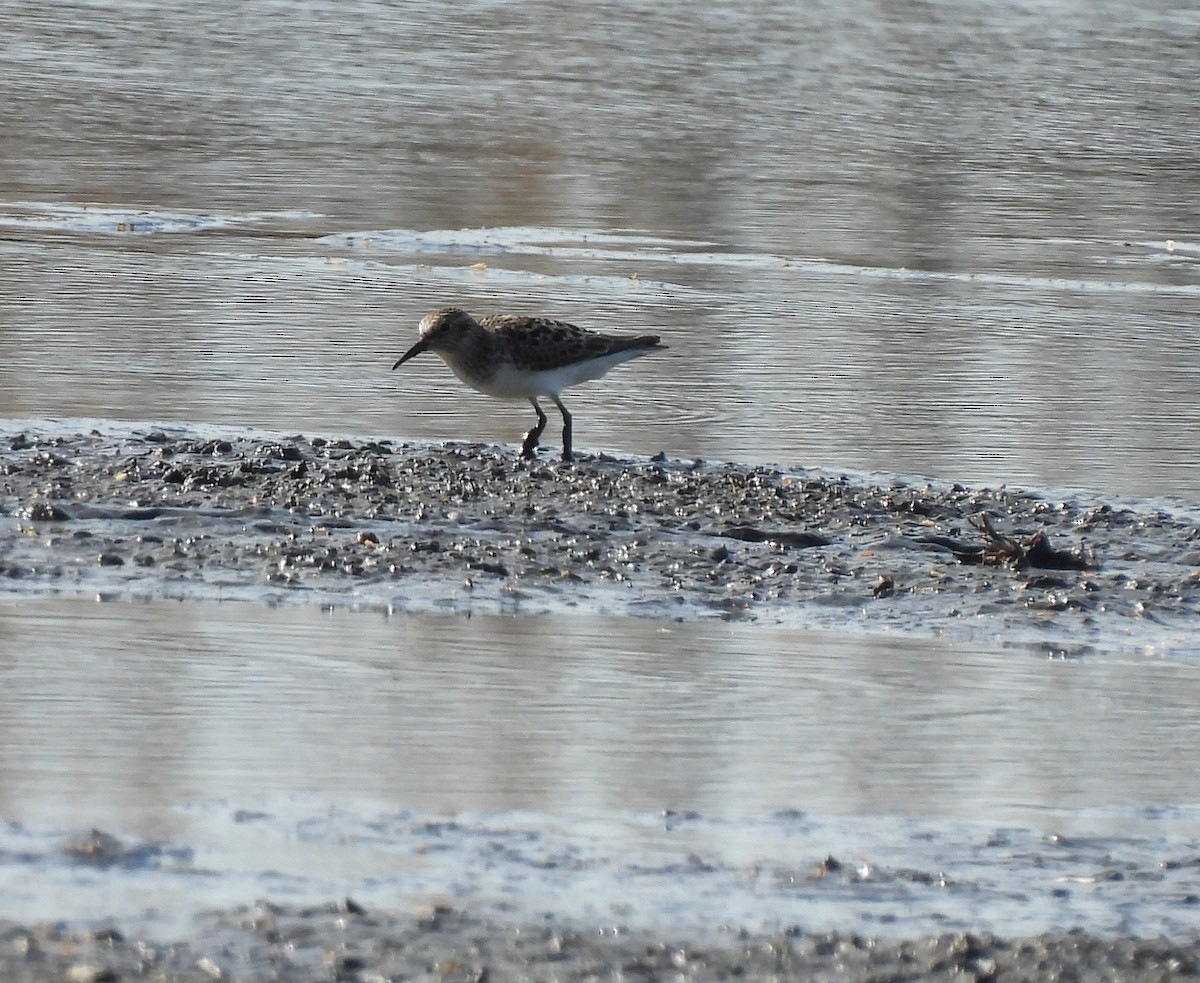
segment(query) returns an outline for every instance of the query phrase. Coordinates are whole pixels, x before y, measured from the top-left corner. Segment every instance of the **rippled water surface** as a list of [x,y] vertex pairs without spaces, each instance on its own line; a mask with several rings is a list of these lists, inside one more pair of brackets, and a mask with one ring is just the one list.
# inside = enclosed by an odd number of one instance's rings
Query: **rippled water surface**
[[[463,897],[655,926],[706,921],[754,926],[869,926],[892,932],[960,927],[1031,930],[1080,924],[1100,931],[1183,931],[1189,912],[1172,913],[1191,880],[1195,809],[1172,804],[1194,792],[1200,676],[1190,660],[1111,658],[1056,662],[1021,650],[980,651],[934,641],[884,640],[709,622],[680,625],[599,617],[389,616],[377,613],[239,604],[101,604],[80,600],[0,605],[0,812],[10,822],[0,841],[0,916],[180,913],[263,895],[319,901],[345,892],[374,904]],[[92,826],[119,832],[134,854],[110,865],[71,862],[62,847]],[[811,871],[829,855],[863,874],[860,881],[814,880]]]
[[[530,412],[466,392],[432,356],[390,372],[424,312],[439,306],[549,314],[603,330],[658,331],[670,347],[568,397],[581,448],[922,475],[945,479],[1200,499],[1200,332],[1200,162],[1195,135],[1200,14],[1187,5],[1055,2],[633,4],[300,2],[220,5],[101,0],[46,4],[11,0],[0,7],[0,416],[83,418],[516,443]],[[1027,651],[699,623],[435,617],[203,604],[104,605],[51,599],[0,607],[0,869],[11,916],[177,908],[268,894],[493,895],[584,911],[581,895],[635,921],[659,913],[768,923],[1041,926],[1178,932],[1196,888],[1156,865],[1195,853],[1196,666],[1149,655],[1050,662]],[[109,877],[62,861],[63,838],[94,825],[178,850]],[[796,898],[796,881],[831,851],[851,863],[928,872],[925,888],[861,888]],[[1066,847],[1039,837],[1053,827],[1092,837]],[[966,883],[961,894],[935,893],[944,868]],[[697,812],[664,833],[663,809]],[[451,862],[421,861],[442,836]]]
[[661,331],[671,348],[573,396],[580,446],[1158,494],[1197,495],[1200,253],[1195,71],[1200,14],[1175,4],[829,4],[645,5],[297,3],[255,1],[237,10],[178,3],[5,4],[5,120],[0,146],[0,413],[26,417],[65,415],[237,423],[295,430],[514,441],[529,422],[527,406],[496,407],[461,388],[435,359],[387,371],[433,306],[548,313],[598,328]]

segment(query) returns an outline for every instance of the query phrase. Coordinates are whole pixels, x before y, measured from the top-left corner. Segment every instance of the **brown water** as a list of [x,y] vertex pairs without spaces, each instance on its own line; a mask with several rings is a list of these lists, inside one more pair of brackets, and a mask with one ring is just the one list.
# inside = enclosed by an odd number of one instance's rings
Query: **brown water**
[[454,302],[475,310],[542,311],[604,329],[660,330],[672,348],[574,396],[580,446],[924,474],[952,478],[1196,497],[1200,268],[1200,165],[1194,135],[1200,14],[1174,4],[830,4],[646,5],[277,3],[255,0],[236,10],[184,3],[6,4],[3,9],[5,117],[0,144],[0,412],[13,417],[79,416],[237,423],[295,430],[514,441],[527,424],[528,408],[498,406],[463,390],[435,361],[387,371],[427,309]]
[[[435,360],[388,369],[434,306],[553,314],[597,329],[657,330],[672,347],[570,397],[580,448],[908,473],[978,482],[1084,487],[1126,495],[1199,497],[1200,101],[1200,15],[1185,5],[1052,2],[642,4],[273,2],[220,5],[126,0],[41,4],[12,0],[0,7],[0,415],[256,426],[294,432],[516,442],[529,413],[465,392]],[[780,912],[738,878],[756,850],[803,867],[831,850],[930,868],[984,866],[988,886],[966,902],[849,892],[805,911],[809,923],[857,924],[865,908],[925,931],[948,904],[964,924],[1179,931],[1182,886],[1061,897],[1051,880],[1026,897],[1018,886],[1040,848],[1021,839],[979,859],[997,823],[1078,827],[1097,834],[1072,871],[1095,872],[1136,831],[1140,870],[1195,837],[1195,680],[1191,662],[1089,658],[1068,664],[941,643],[598,620],[383,618],[367,613],[272,612],[250,605],[91,606],[49,600],[7,608],[0,640],[2,771],[0,866],[12,911],[63,913],[375,890],[383,903],[415,888],[379,876],[381,855],[415,857],[424,833],[376,831],[373,814],[526,814],[476,838],[503,847],[565,829],[546,849],[618,857],[644,845],[656,809],[698,809],[708,817],[654,884],[611,882],[597,896],[640,896],[678,917],[774,918]],[[128,837],[167,837],[196,852],[177,883],[59,869],[60,837],[97,823]],[[472,847],[456,844],[453,865],[419,884],[432,893],[489,894]],[[686,858],[720,843],[732,881],[698,892]],[[931,829],[896,848],[890,816],[927,817]],[[566,876],[523,886],[526,898],[590,890]],[[817,814],[796,853],[788,809]],[[585,819],[620,827],[591,846]],[[334,816],[311,840],[305,823]]]
[[[0,917],[150,917],[160,928],[208,905],[232,905],[260,896],[321,902],[346,893],[375,907],[449,899],[670,929],[699,925],[854,927],[897,934],[966,928],[1024,932],[1084,925],[1096,931],[1189,934],[1195,914],[1179,899],[1194,888],[1195,750],[1200,734],[1200,677],[1190,659],[1100,656],[1074,661],[904,637],[876,638],[709,622],[676,625],[614,617],[401,616],[313,607],[47,600],[0,607]],[[93,825],[119,834],[131,854],[106,865],[71,862],[61,847]],[[811,871],[829,854],[861,873],[814,881]]]
[[1190,659],[1115,656],[1049,661],[1029,651],[988,651],[929,639],[881,638],[720,623],[672,624],[613,617],[400,616],[288,606],[270,609],[248,604],[106,603],[83,599],[0,604],[4,681],[0,712],[8,758],[0,770],[0,815],[57,825],[103,823],[163,837],[177,831],[164,808],[199,800],[293,794],[342,802],[399,803],[428,813],[535,811],[580,815],[671,809],[742,818],[798,808],[820,813],[875,813],[1014,823],[1071,810],[1170,802],[1193,783],[1194,749],[1200,736],[1200,677]]

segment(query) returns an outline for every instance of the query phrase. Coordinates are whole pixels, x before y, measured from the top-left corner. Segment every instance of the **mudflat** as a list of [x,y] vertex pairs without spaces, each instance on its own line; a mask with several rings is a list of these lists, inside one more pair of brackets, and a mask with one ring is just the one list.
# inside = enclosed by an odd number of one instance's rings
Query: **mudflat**
[[[91,593],[136,598],[200,598],[532,613],[585,609],[663,619],[722,618],[872,631],[981,635],[1066,655],[1143,646],[1191,648],[1200,600],[1200,513],[1188,503],[1115,501],[1083,493],[1064,494],[721,463],[585,455],[575,463],[520,461],[512,448],[131,426],[76,428],[26,422],[0,435],[0,586],[8,596]],[[118,924],[0,923],[0,977],[31,981],[274,979],[398,980],[791,979],[1162,980],[1200,973],[1200,950],[1191,939],[1151,940],[1077,932],[1004,939],[984,932],[893,938],[794,930],[761,934],[714,925],[711,932],[667,932],[578,922],[477,902],[385,911],[332,898],[329,906],[304,908],[265,902],[203,914],[181,938],[153,938]]]
[[548,922],[486,917],[445,906],[404,913],[372,913],[348,899],[324,908],[299,909],[266,904],[211,914],[201,919],[194,938],[165,942],[127,937],[111,926],[77,934],[55,926],[0,924],[0,972],[7,979],[36,983],[65,980],[82,983],[148,978],[175,983],[229,979],[292,981],[323,979],[350,981],[404,980],[455,983],[507,980],[560,981],[567,983],[602,980],[762,981],[994,980],[1040,982],[1053,979],[1152,981],[1194,978],[1200,970],[1200,951],[1195,946],[1159,940],[1105,939],[1083,933],[1004,940],[990,935],[955,934],[901,941],[880,941],[856,935],[787,933],[758,937],[716,929],[707,938],[672,938],[606,927],[568,928]]
[[842,629],[980,634],[1077,654],[1091,647],[1187,645],[1200,604],[1200,508],[1167,500],[1113,501],[1082,493],[1064,494],[710,462],[587,456],[575,463],[520,461],[511,448],[474,445],[412,445],[383,441],[159,429],[74,432],[26,427],[0,436],[0,590],[18,594],[93,592],[135,597],[193,597],[386,605],[393,609],[438,608],[541,612],[583,607],[659,618],[719,617]]

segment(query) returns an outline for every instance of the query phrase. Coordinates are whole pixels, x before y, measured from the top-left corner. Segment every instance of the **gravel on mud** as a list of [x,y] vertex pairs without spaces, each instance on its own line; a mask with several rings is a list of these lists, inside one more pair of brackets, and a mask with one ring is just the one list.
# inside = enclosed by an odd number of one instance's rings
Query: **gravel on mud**
[[1054,497],[1032,491],[693,461],[589,457],[572,464],[521,461],[508,449],[475,445],[428,446],[376,441],[129,428],[122,432],[59,432],[26,427],[0,436],[0,592],[11,594],[90,593],[125,596],[311,601],[534,613],[577,607],[667,619],[717,616],[800,626],[977,634],[1079,654],[1094,646],[1186,644],[1200,609],[1200,509],[1170,501],[1114,502],[1082,494]]
[[676,939],[608,926],[588,930],[559,926],[551,919],[491,918],[441,904],[410,912],[373,912],[348,899],[325,907],[293,908],[265,903],[202,915],[191,938],[169,941],[127,936],[111,925],[80,932],[60,925],[0,923],[0,977],[22,983],[114,983],[135,978],[172,983],[210,983],[214,980],[298,981],[422,981],[452,983],[511,980],[545,981],[656,980],[691,981],[963,981],[1159,981],[1194,978],[1200,971],[1200,950],[1196,945],[1159,940],[1107,939],[1080,932],[1006,940],[987,934],[956,933],[906,940],[877,940],[854,934],[786,932],[765,937],[716,929],[708,939]]

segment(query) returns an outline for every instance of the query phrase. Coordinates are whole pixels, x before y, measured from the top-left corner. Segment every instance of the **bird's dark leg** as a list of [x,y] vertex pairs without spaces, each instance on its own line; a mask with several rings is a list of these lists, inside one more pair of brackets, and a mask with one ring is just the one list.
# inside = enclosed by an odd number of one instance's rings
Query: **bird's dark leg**
[[553,393],[549,396],[561,412],[564,424],[563,433],[563,444],[562,459],[569,462],[573,460],[572,443],[572,419],[571,415],[559,397]]
[[529,401],[537,413],[538,421],[536,425],[525,434],[520,456],[527,459],[533,459],[541,435],[547,423],[547,417],[538,403],[536,398],[531,397]]

